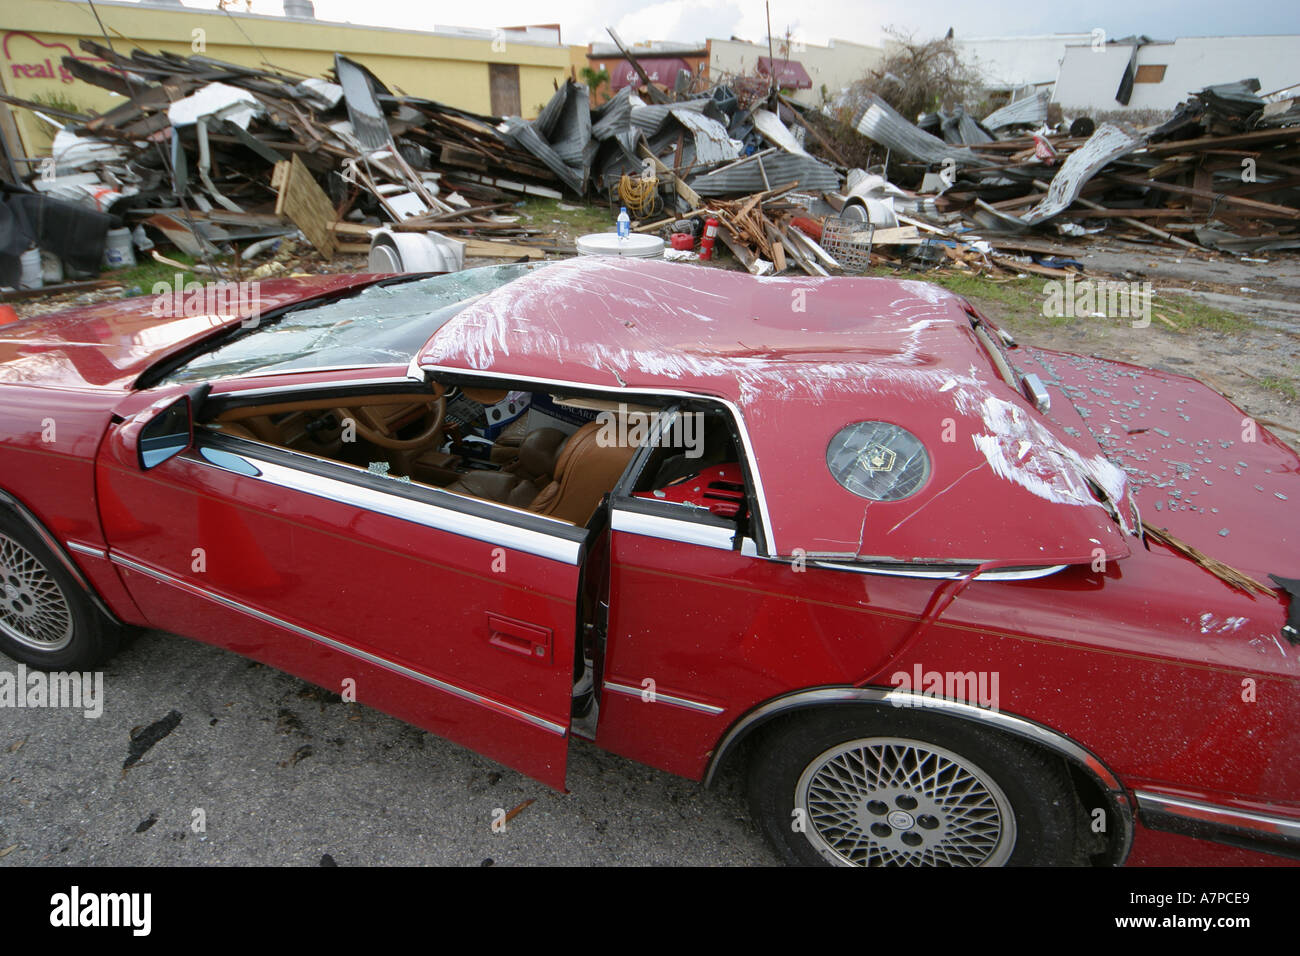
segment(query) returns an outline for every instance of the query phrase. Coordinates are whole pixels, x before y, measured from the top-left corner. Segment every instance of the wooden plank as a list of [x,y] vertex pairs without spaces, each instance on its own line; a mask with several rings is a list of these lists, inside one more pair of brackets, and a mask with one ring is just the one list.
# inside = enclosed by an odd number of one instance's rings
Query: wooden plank
[[1233,205],[1272,217],[1300,219],[1300,210],[1264,202],[1242,198],[1231,195],[1193,187],[1181,186],[1148,179],[1143,177],[1116,173],[1107,173],[1103,176],[1109,180],[1156,189],[1161,191],[1204,199],[1217,200],[1219,203]]
[[327,195],[315,181],[299,156],[295,154],[288,160],[276,164],[272,178],[277,190],[275,214],[286,216],[296,225],[327,261],[333,258],[336,245],[334,226],[336,218],[335,210]]
[[474,257],[515,258],[526,257],[530,259],[543,259],[545,254],[542,249],[530,246],[476,239],[465,239],[465,255]]
[[919,244],[921,240],[917,228],[913,226],[904,226],[893,228],[879,228],[875,230],[872,239],[872,245],[911,244]]
[[1159,156],[1204,148],[1222,148],[1300,136],[1300,127],[1284,127],[1281,128],[1227,136],[1211,136],[1188,140],[1168,142],[1146,147],[1146,155]]

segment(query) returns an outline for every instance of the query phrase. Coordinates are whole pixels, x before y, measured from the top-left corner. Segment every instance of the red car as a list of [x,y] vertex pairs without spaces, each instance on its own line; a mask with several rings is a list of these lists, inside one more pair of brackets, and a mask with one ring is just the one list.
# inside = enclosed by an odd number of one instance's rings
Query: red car
[[787,861],[883,865],[1277,862],[1300,855],[1300,662],[1292,579],[1300,570],[1300,484],[1295,453],[1207,386],[1164,372],[1016,345],[963,299],[926,283],[880,279],[768,279],[680,265],[586,259],[430,276],[336,276],[268,282],[233,316],[183,294],[97,305],[0,327],[0,651],[30,665],[58,671],[95,668],[130,627],[158,628],[224,647],[360,700],[562,789],[570,737],[705,783],[726,763],[745,761],[755,820]]

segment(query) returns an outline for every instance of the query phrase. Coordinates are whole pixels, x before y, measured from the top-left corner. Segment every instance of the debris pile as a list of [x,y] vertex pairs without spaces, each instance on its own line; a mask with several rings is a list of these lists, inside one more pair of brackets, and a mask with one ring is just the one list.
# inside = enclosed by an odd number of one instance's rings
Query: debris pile
[[31,179],[36,192],[99,217],[87,233],[103,237],[112,224],[131,229],[138,249],[163,240],[205,263],[196,270],[222,274],[215,258],[234,254],[236,268],[285,269],[284,242],[309,245],[327,260],[339,253],[367,253],[373,270],[455,269],[469,256],[516,258],[575,251],[512,213],[521,198],[586,199],[628,209],[638,232],[658,232],[671,241],[670,256],[689,259],[706,228],[752,273],[863,271],[873,263],[1062,275],[1075,240],[1092,234],[1232,254],[1300,246],[1300,101],[1261,97],[1255,80],[1209,87],[1194,95],[1162,126],[1141,130],[1079,118],[1067,124],[1043,93],[1018,100],[978,119],[962,108],[908,120],[879,98],[869,99],[851,125],[870,147],[868,169],[850,168],[823,133],[824,121],[767,85],[732,81],[704,92],[676,93],[645,83],[644,98],[631,86],[593,109],[586,85],[564,82],[535,119],[488,117],[393,92],[363,66],[337,54],[330,77],[306,79],[195,56],[134,50],[128,57],[90,40],[81,47],[108,66],[67,57],[63,64],[78,78],[121,94],[126,102],[99,116],[81,116],[2,96],[61,125],[49,161]]
[[[512,204],[525,197],[594,199],[625,207],[640,221],[716,211],[724,216],[724,240],[752,263],[777,257],[768,228],[782,233],[780,183],[815,193],[840,187],[844,171],[804,151],[805,128],[788,128],[776,111],[793,116],[790,106],[775,102],[745,107],[729,87],[672,99],[651,85],[648,103],[629,88],[594,109],[585,85],[566,81],[534,120],[480,116],[429,100],[395,94],[365,67],[337,54],[331,76],[306,79],[196,56],[133,50],[129,56],[87,39],[81,48],[108,66],[65,58],[75,77],[126,96],[126,102],[99,116],[76,116],[11,98],[5,100],[61,123],[49,161],[33,178],[32,186],[47,197],[109,214],[117,224],[147,227],[147,233],[208,264],[198,270],[216,272],[216,256],[274,252],[276,238],[298,233],[327,260],[337,254],[390,250],[371,261],[371,268],[457,267],[465,255],[515,257],[574,251],[510,215]],[[740,215],[753,221],[734,234],[730,197],[761,193],[763,201]],[[794,261],[803,260],[800,239],[785,247]]]
[[1140,130],[1077,119],[1065,133],[1040,125],[1027,135],[1015,130],[1042,122],[1049,106],[1043,96],[1008,106],[975,123],[965,116],[941,118],[938,137],[905,120],[878,98],[865,106],[855,128],[889,151],[883,170],[893,182],[914,184],[915,192],[898,194],[921,204],[915,211],[933,237],[944,239],[946,256],[963,260],[994,247],[1010,252],[1069,252],[1068,248],[1043,243],[1042,235],[1070,238],[1105,232],[1107,237],[1172,245],[1185,249],[1245,252],[1300,247],[1300,171],[1294,164],[1300,149],[1300,108],[1295,100],[1272,102],[1259,96],[1257,80],[1207,87],[1180,107],[1170,121],[1153,129]]

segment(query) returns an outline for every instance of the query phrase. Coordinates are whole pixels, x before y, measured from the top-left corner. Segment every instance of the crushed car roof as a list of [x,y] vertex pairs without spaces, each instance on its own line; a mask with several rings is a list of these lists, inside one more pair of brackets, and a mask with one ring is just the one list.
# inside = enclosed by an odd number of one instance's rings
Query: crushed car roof
[[[1128,554],[1124,532],[1092,490],[1096,486],[1115,502],[1126,498],[1125,476],[1089,441],[1064,433],[1003,380],[974,332],[966,301],[926,282],[885,279],[757,279],[745,274],[660,262],[581,257],[542,267],[472,302],[428,341],[416,361],[428,371],[569,384],[618,392],[685,392],[724,399],[740,410],[767,512],[765,529],[771,553],[867,560],[1040,566],[1089,562]],[[869,500],[839,484],[827,464],[828,447],[839,431],[857,422],[884,422],[907,430],[924,444],[931,466],[922,484],[900,501]]]

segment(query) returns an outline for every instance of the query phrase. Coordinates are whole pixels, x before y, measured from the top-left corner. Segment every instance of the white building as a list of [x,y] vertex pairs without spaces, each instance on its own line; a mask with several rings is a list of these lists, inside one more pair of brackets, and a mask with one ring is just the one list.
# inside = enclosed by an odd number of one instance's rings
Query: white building
[[1068,114],[1084,111],[1169,110],[1206,86],[1257,77],[1261,94],[1271,93],[1300,81],[1300,35],[1195,37],[1153,42],[1138,47],[1132,92],[1126,105],[1115,98],[1133,52],[1133,44],[1114,42],[1094,46],[1091,42],[1066,47],[1052,98]]
[[1093,36],[1089,33],[1068,33],[1064,34],[956,38],[954,44],[962,61],[978,69],[984,78],[987,90],[1013,91],[1031,88],[1049,88],[1055,83],[1068,45],[1090,43]]

